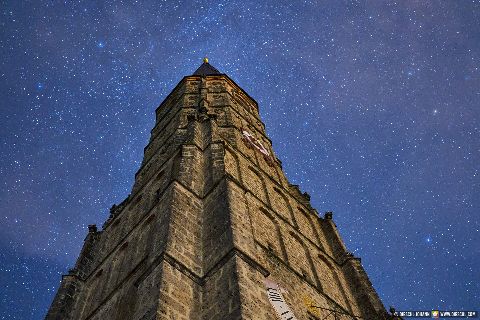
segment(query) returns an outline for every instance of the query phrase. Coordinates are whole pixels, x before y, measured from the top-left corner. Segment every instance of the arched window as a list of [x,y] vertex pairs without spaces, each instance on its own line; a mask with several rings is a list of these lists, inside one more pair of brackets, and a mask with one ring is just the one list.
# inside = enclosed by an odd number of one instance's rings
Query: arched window
[[287,251],[289,265],[301,275],[307,279],[311,284],[316,285],[317,283],[316,279],[317,277],[314,270],[313,265],[312,259],[309,252],[307,248],[302,241],[299,236],[292,232],[288,233],[289,236],[284,239]]
[[279,227],[277,222],[273,216],[266,210],[260,207],[256,212],[255,217],[253,220],[254,231],[254,235],[257,242],[268,250],[273,254],[279,258],[285,260],[283,245],[282,241]]

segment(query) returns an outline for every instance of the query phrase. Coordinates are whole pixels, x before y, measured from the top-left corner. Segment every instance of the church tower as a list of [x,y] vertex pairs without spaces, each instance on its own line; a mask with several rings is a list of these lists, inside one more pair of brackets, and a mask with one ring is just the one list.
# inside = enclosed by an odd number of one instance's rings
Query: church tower
[[328,211],[321,217],[310,204],[310,195],[301,192],[298,186],[289,183],[276,156],[259,115],[257,103],[229,77],[215,69],[205,58],[203,63],[192,75],[184,77],[156,110],[156,120],[130,195],[121,203],[111,208],[109,217],[100,231],[95,225],[90,225],[81,253],[73,269],[63,276],[60,287],[46,316],[46,320],[151,320],[155,319],[206,320],[252,319],[257,320],[286,319],[390,319],[358,259],[347,250]]

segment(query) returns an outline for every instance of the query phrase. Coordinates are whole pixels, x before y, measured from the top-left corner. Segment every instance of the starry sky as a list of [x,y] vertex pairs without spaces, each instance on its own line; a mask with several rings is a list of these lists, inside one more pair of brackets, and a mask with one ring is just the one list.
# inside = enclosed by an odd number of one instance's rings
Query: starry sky
[[349,249],[360,258],[385,306],[393,305],[398,309],[480,309],[480,190],[479,186],[480,54],[480,1],[254,1],[8,1],[0,3],[0,319],[43,319],[64,273],[74,265],[90,223],[103,224],[112,204],[121,202],[129,193],[154,121],[154,110],[184,75],[192,74],[207,55],[211,64],[231,77],[259,103],[260,113],[288,178],[312,196],[312,204],[319,212],[333,211],[335,221]]

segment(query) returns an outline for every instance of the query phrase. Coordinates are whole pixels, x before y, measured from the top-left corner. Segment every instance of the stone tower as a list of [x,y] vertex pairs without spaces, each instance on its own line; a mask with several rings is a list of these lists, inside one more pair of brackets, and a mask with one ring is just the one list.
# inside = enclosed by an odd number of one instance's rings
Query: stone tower
[[195,320],[262,319],[390,319],[358,259],[348,252],[338,233],[329,211],[322,218],[310,204],[308,194],[301,192],[298,186],[289,183],[275,154],[260,117],[257,103],[228,76],[219,72],[206,59],[193,75],[184,77],[156,110],[156,121],[131,193],[122,203],[113,206],[101,232],[92,224],[75,267],[65,276],[45,319],[118,320],[189,319]]

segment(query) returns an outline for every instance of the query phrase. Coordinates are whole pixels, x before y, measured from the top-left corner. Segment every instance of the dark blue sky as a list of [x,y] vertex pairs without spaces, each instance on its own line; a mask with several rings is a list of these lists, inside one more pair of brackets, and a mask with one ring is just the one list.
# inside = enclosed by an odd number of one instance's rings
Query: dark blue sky
[[480,309],[480,192],[479,188],[480,48],[480,1],[250,1],[114,1],[36,1],[3,1],[0,5],[0,259],[0,319],[43,319],[61,278],[78,256],[89,223],[103,224],[111,204],[121,202],[129,193],[154,121],[154,110],[183,76],[193,73],[206,54],[214,66],[231,77],[259,103],[260,113],[290,181],[312,195],[312,204],[320,212],[333,210],[335,221],[349,249],[360,257],[385,306],[394,305],[399,309]]

